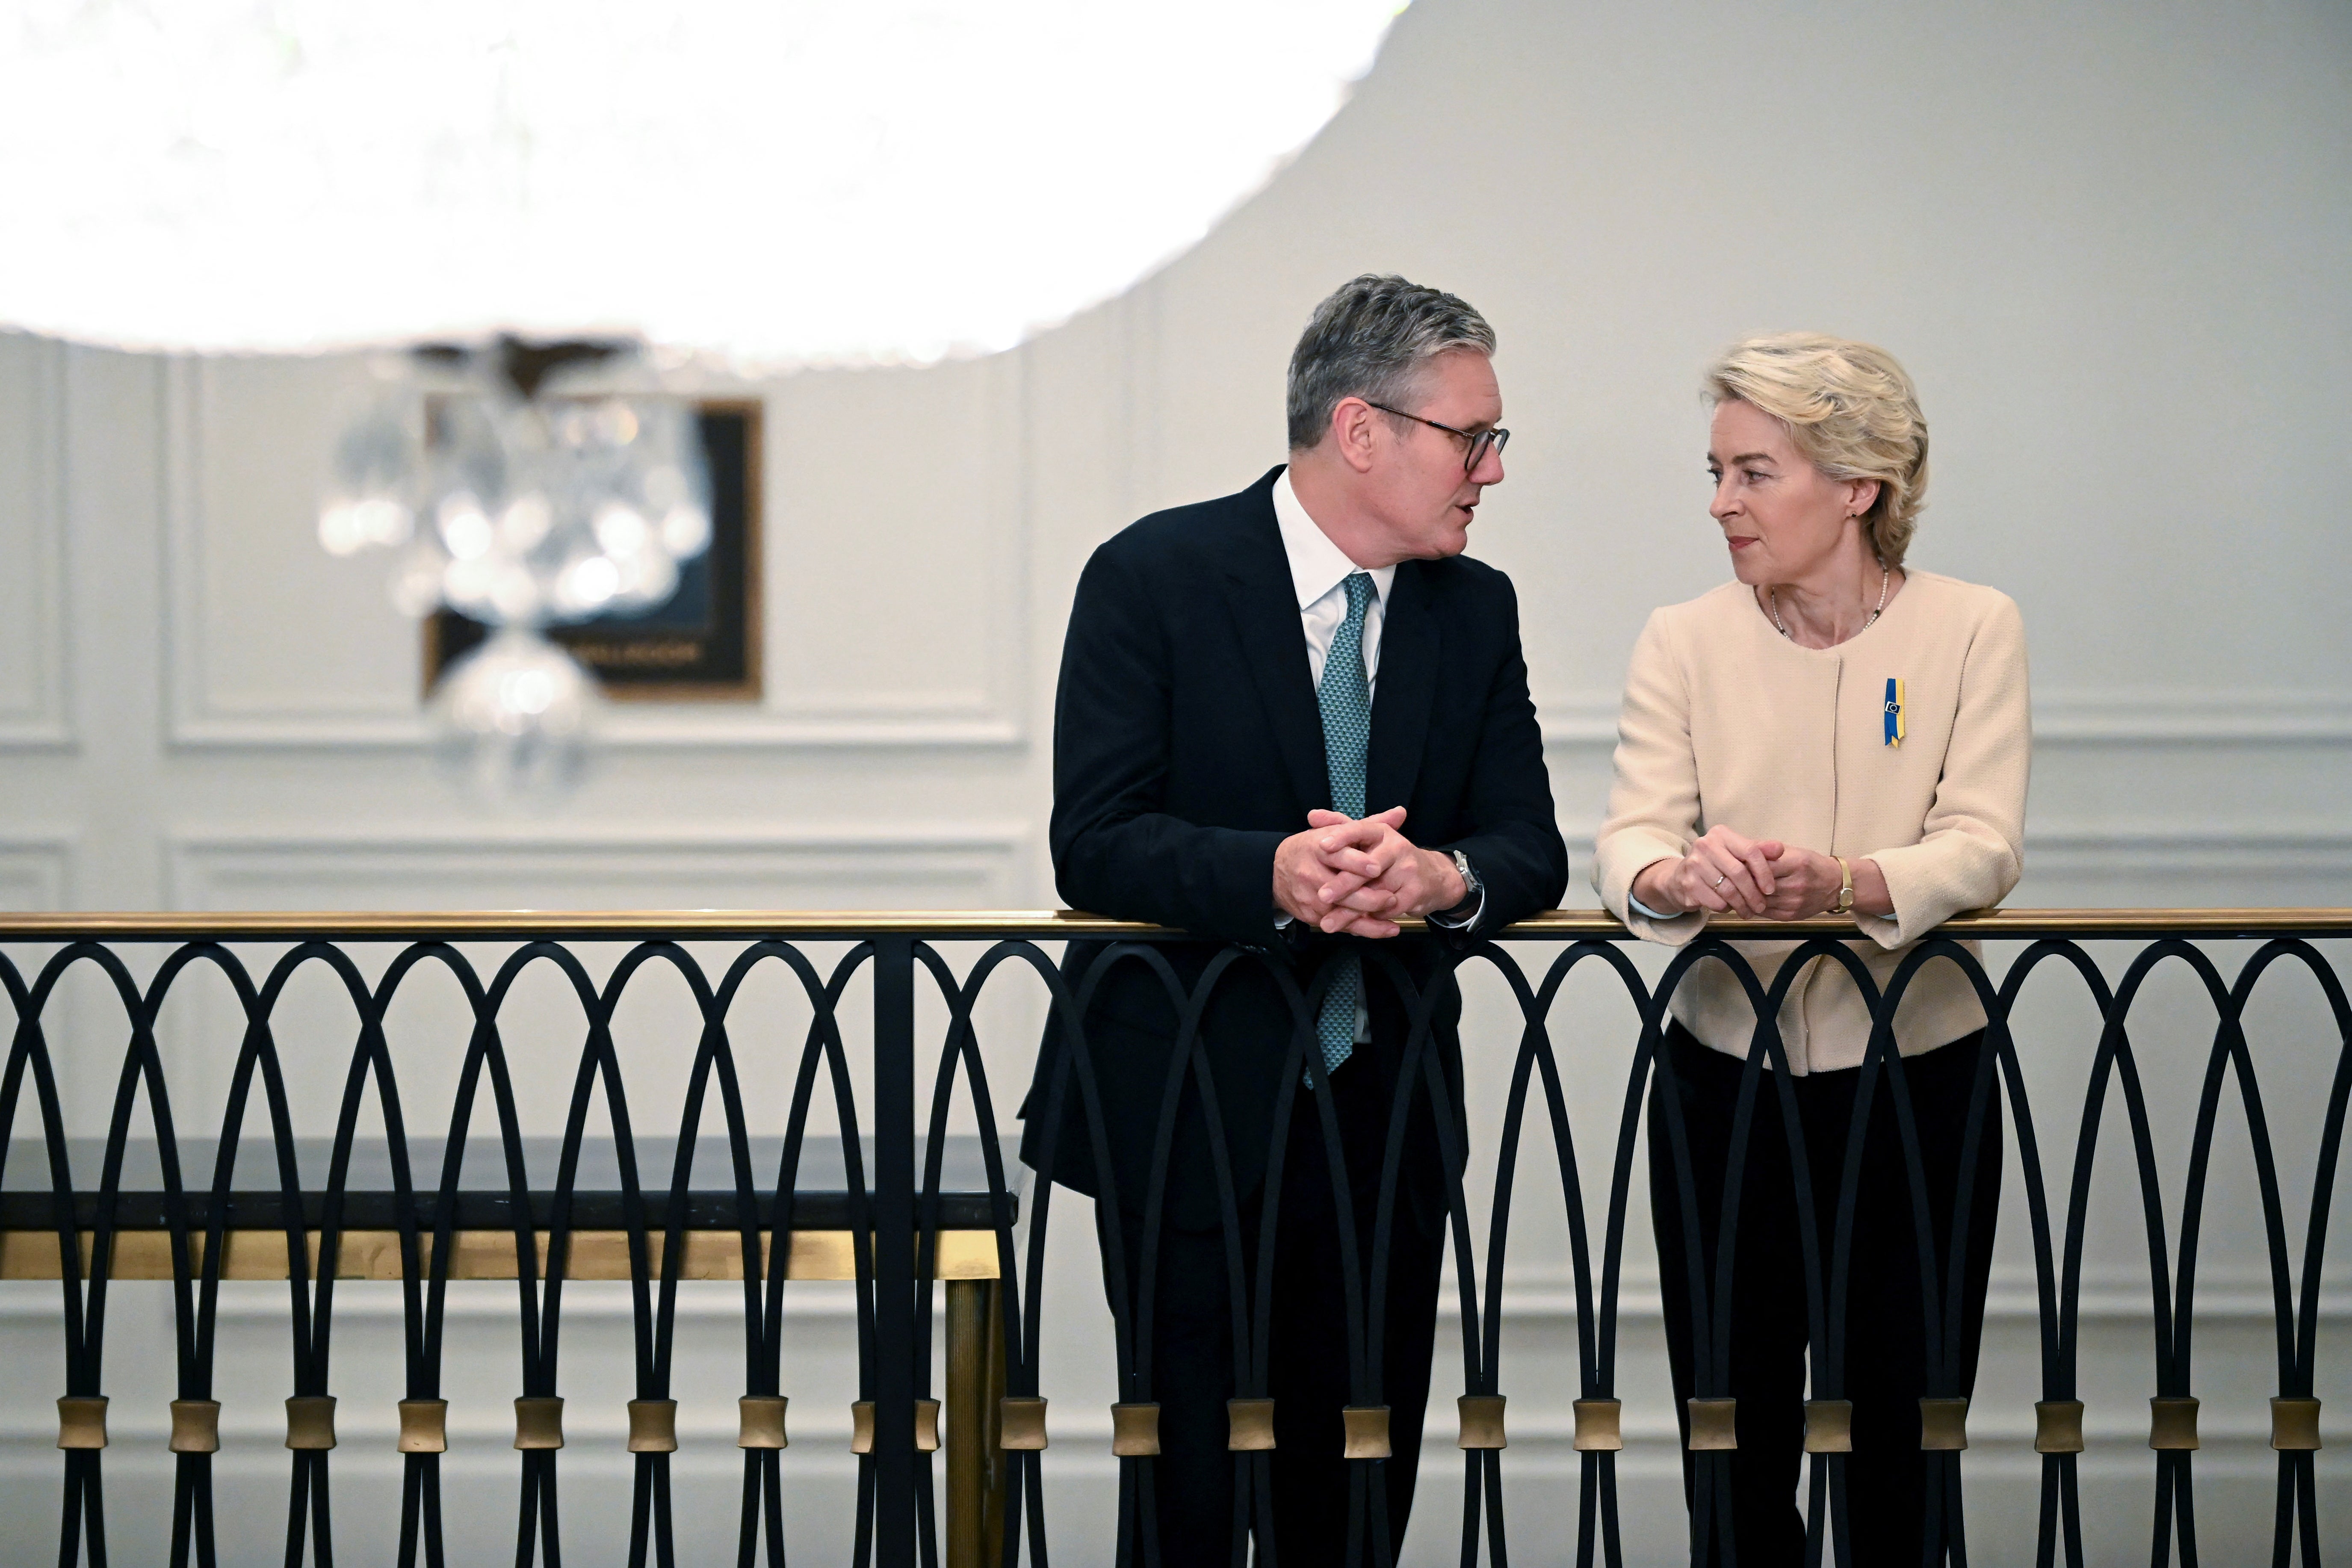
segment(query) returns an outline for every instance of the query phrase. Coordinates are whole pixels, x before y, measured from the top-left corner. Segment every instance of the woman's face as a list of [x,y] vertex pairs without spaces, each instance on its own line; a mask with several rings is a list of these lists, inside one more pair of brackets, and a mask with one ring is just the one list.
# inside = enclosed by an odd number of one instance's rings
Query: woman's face
[[1717,481],[1710,514],[1723,528],[1737,578],[1752,586],[1805,582],[1839,564],[1859,540],[1859,515],[1876,499],[1876,480],[1837,480],[1825,476],[1800,453],[1780,423],[1747,402],[1732,400],[1717,405],[1711,425],[1708,468]]

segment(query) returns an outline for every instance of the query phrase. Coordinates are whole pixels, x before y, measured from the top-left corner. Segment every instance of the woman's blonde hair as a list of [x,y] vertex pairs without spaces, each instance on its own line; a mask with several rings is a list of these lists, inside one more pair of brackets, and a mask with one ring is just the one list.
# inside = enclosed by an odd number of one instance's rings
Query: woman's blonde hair
[[1705,393],[1711,405],[1735,399],[1750,405],[1780,422],[1800,451],[1824,475],[1839,480],[1876,479],[1880,491],[1862,521],[1879,561],[1890,568],[1901,567],[1923,506],[1927,476],[1928,434],[1912,381],[1894,357],[1874,345],[1810,331],[1753,336],[1732,346],[1707,370]]

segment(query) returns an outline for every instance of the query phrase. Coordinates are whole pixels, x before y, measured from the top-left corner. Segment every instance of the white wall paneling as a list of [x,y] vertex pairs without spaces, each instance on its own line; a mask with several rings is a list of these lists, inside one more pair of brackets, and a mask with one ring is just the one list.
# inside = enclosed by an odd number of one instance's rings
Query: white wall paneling
[[770,395],[769,682],[778,733],[814,740],[928,744],[1017,742],[1026,735],[1025,701],[1030,656],[1026,362],[1016,354],[926,371],[879,370],[776,383]]
[[677,830],[543,831],[497,836],[455,833],[312,835],[234,834],[174,836],[165,847],[171,908],[196,910],[312,909],[623,908],[867,909],[1003,907],[1015,892],[1025,833],[1019,826],[757,834]]
[[73,909],[70,871],[73,847],[69,839],[0,836],[0,909],[26,911]]
[[[2170,689],[2041,689],[2034,699],[2036,742],[2134,743],[2248,743],[2309,742],[2340,747],[2352,745],[2352,691],[2316,683],[2305,688],[2217,689],[2192,685]],[[2327,680],[2334,672],[2323,669],[2309,672]]]
[[364,360],[344,356],[301,360],[172,358],[164,362],[162,435],[164,494],[162,538],[165,564],[165,683],[170,739],[180,744],[283,742],[345,745],[419,741],[416,627],[392,608],[383,586],[388,569],[383,557],[338,562],[317,546],[315,518],[337,419],[353,408],[369,384]]
[[2061,830],[2029,832],[2026,877],[2011,907],[2340,907],[2352,893],[2352,833],[2218,833]]
[[58,343],[14,333],[0,333],[0,750],[67,747],[74,739],[69,708],[65,604],[65,350]]

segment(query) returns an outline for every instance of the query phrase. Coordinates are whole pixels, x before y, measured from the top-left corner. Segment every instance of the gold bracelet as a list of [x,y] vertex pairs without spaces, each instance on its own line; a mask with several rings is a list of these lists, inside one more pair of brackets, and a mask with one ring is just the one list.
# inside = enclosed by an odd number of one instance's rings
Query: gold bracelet
[[1847,914],[1853,910],[1854,901],[1853,878],[1851,865],[1843,858],[1832,856],[1841,867],[1843,885],[1829,911],[1835,914]]

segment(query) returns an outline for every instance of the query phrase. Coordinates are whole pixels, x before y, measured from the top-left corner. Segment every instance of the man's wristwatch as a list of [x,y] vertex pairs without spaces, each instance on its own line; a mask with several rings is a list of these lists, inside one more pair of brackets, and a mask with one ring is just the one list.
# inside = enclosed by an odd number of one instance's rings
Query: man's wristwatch
[[1854,890],[1853,871],[1850,863],[1843,858],[1832,857],[1841,867],[1843,884],[1828,911],[1834,914],[1847,914],[1853,909]]
[[1464,882],[1465,890],[1462,900],[1450,909],[1440,913],[1450,915],[1461,910],[1476,907],[1483,895],[1483,884],[1465,852],[1456,849],[1450,852],[1455,867]]

